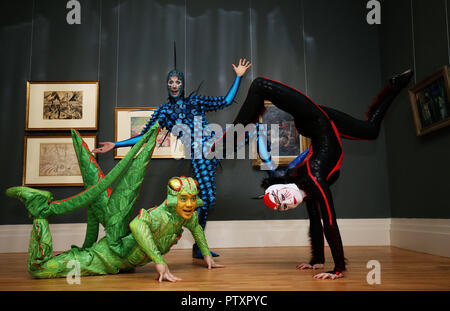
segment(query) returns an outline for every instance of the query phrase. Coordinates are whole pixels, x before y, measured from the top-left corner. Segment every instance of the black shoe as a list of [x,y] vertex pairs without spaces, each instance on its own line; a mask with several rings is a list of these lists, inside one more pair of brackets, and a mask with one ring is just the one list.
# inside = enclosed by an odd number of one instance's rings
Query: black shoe
[[411,69],[408,69],[408,70],[402,73],[397,75],[390,78],[389,79],[390,84],[395,88],[398,89],[402,89],[407,86],[411,79],[414,73],[415,72]]

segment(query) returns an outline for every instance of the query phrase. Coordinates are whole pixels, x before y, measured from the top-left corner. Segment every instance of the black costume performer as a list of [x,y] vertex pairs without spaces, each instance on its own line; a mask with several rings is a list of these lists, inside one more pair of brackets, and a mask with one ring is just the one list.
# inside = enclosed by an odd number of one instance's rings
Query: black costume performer
[[[300,134],[311,139],[311,144],[308,154],[294,166],[290,165],[287,169],[280,169],[270,172],[269,177],[263,181],[264,189],[274,184],[281,184],[294,183],[307,193],[307,209],[310,221],[310,234],[312,250],[310,265],[325,263],[323,233],[331,249],[335,265],[334,269],[326,273],[338,275],[345,271],[345,261],[342,242],[337,223],[330,186],[337,180],[343,156],[341,137],[358,140],[375,140],[378,136],[382,120],[388,108],[395,98],[408,83],[412,76],[412,71],[408,70],[400,75],[390,78],[387,85],[373,102],[368,111],[366,121],[358,120],[342,112],[328,107],[317,105],[306,95],[287,85],[265,78],[256,78],[252,83],[245,101],[233,124],[241,124],[246,125],[257,121],[259,116],[264,112],[264,100],[269,100],[278,108],[291,114],[294,118],[296,128]],[[321,216],[323,220],[323,228],[321,221]]]

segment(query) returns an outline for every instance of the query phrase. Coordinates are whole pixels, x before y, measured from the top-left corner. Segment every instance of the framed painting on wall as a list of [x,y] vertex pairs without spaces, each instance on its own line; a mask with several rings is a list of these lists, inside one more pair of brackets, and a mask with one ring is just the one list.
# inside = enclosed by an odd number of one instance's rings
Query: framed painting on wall
[[409,94],[417,136],[421,136],[436,130],[450,125],[450,87],[448,66],[444,66],[433,74],[409,89]]
[[[156,108],[152,107],[151,108],[145,107],[134,107],[130,108],[115,108],[115,141],[122,141],[138,135],[140,134],[146,124],[153,114]],[[157,137],[157,141],[152,158],[180,159],[185,157],[185,149],[180,140],[177,140],[177,137],[169,133],[169,135],[165,129],[161,129]],[[123,147],[121,148],[116,148],[114,158],[117,159],[123,158],[132,147]]]
[[98,81],[27,81],[26,120],[26,124],[25,128],[27,131],[42,130],[68,130],[72,128],[79,130],[98,130],[98,113],[99,85]]
[[[30,136],[26,135],[24,143],[23,178],[21,183],[25,186],[83,186],[83,182],[78,162],[72,141],[72,137],[68,135]],[[97,135],[86,135],[82,137],[91,151],[97,144]]]
[[[294,119],[290,114],[279,109],[269,101],[265,101],[265,113],[260,117],[259,122],[267,125],[268,137],[268,141],[273,143],[278,143],[279,149],[279,155],[272,157],[273,161],[280,166],[286,166],[302,152],[308,148],[310,144],[310,139],[303,136],[298,133],[295,126]],[[260,158],[256,153],[256,142],[253,142],[253,157],[252,166],[259,167],[263,164]],[[279,134],[277,138],[271,138],[271,124],[278,124],[279,128]],[[277,141],[273,140],[271,139],[277,139]]]

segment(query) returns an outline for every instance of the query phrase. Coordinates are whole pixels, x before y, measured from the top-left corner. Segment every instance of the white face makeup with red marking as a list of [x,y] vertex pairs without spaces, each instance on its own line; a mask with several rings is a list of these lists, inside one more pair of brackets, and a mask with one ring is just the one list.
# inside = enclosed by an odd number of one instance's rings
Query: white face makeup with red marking
[[280,211],[284,211],[295,208],[301,203],[306,195],[305,192],[298,188],[297,185],[292,183],[293,184],[279,184],[273,185],[266,189],[265,193],[266,199],[264,200],[266,204],[272,209]]

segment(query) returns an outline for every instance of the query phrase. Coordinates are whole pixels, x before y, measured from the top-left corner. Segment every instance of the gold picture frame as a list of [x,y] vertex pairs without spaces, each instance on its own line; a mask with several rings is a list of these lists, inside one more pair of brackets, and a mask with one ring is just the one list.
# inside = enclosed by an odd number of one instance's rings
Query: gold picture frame
[[[83,186],[83,182],[81,174],[79,170],[79,165],[73,145],[71,135],[58,135],[36,136],[26,135],[24,141],[23,171],[22,182],[22,186],[30,186],[34,187],[39,186],[43,187],[64,186]],[[97,145],[97,135],[83,135],[83,139],[91,150]]]
[[449,71],[448,66],[443,66],[434,73],[409,89],[409,95],[417,136],[421,136],[450,125],[450,90]]
[[[156,107],[115,107],[115,131],[114,136],[116,142],[125,140],[140,134],[143,128],[156,109]],[[158,133],[157,141],[152,158],[169,159],[179,159],[185,157],[185,149],[180,139],[177,142],[177,137],[171,134],[169,134],[166,138],[167,130],[161,129],[159,135]],[[114,159],[122,159],[132,147],[123,147],[114,149]]]
[[[273,156],[272,159],[278,166],[286,166],[302,152],[308,148],[311,144],[310,139],[299,134],[295,128],[294,119],[290,114],[279,109],[269,101],[265,100],[264,102],[265,110],[264,114],[260,116],[259,123],[263,124],[267,124],[268,135],[268,139],[270,142],[270,124],[280,124],[280,139],[286,143],[279,141],[279,156]],[[262,162],[256,151],[256,142],[252,142],[252,149],[253,155],[252,166],[261,168]]]
[[99,89],[99,81],[27,81],[26,112],[25,131],[39,131],[46,130],[55,131],[75,129],[80,130],[98,130]]

